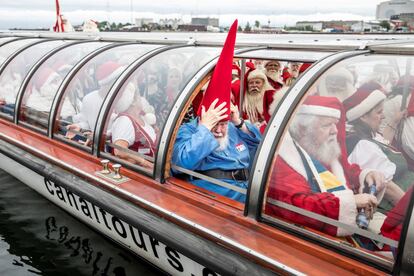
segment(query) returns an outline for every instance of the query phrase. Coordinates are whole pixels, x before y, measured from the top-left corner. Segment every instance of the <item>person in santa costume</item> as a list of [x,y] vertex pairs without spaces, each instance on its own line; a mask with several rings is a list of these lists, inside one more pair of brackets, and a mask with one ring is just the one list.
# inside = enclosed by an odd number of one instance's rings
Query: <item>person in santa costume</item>
[[0,91],[0,112],[11,115],[14,115],[15,104],[18,92],[21,85],[23,81],[23,78],[17,69],[15,68],[12,62],[5,70],[2,75],[0,79],[2,84],[2,87]]
[[114,147],[114,155],[120,158],[148,169],[153,169],[153,163],[144,158],[146,156],[151,157],[155,157],[155,152],[157,136],[157,132],[154,126],[156,122],[156,117],[154,113],[154,109],[144,97],[139,96],[139,91],[131,81],[125,88],[121,96],[115,105],[115,111],[118,115],[114,121],[111,128],[112,138],[112,143],[120,147],[129,149],[138,153],[138,155],[129,153],[118,148]]
[[[356,220],[358,209],[365,210],[367,217],[371,218],[375,217],[375,221],[380,223],[372,223],[368,224],[378,234],[385,216],[373,212],[385,190],[384,176],[379,172],[370,169],[360,170],[357,166],[352,169],[353,173],[349,174],[349,166],[341,157],[344,146],[339,143],[340,129],[345,129],[344,120],[340,126],[342,105],[336,97],[309,96],[299,108],[279,149],[270,180],[268,198],[281,201],[324,216],[357,228]],[[335,226],[271,204],[267,204],[264,213],[288,220],[292,222],[324,232],[333,236],[346,236],[352,234],[349,230]],[[376,185],[378,192],[376,196],[362,192],[366,182],[369,186]]]
[[231,96],[231,102],[235,105],[239,106],[240,102],[240,87],[241,71],[240,67],[236,64],[233,63],[232,68],[232,73]]
[[264,62],[265,74],[266,74],[268,83],[273,87],[273,89],[277,91],[283,87],[283,80],[281,76],[281,65],[279,61],[275,60],[268,60]]
[[[35,74],[31,83],[31,90],[27,93],[25,93],[22,103],[26,108],[30,108],[34,111],[37,111],[45,113],[49,113],[54,99],[60,85],[63,79],[63,77],[50,67],[43,67]],[[75,114],[75,110],[69,102],[65,101],[61,108],[61,117],[67,118]],[[27,112],[28,110],[23,111]]]
[[113,61],[109,61],[102,64],[97,68],[96,73],[96,78],[98,81],[99,89],[89,93],[82,100],[81,111],[73,117],[74,123],[66,126],[67,132],[66,137],[71,139],[75,138],[76,134],[82,131],[87,131],[90,135],[94,129],[99,113],[100,109],[105,97],[109,91],[110,87],[115,79],[120,75],[124,68],[119,64]]
[[302,63],[298,62],[289,62],[287,67],[284,68],[282,72],[282,78],[285,86],[290,87],[293,83],[299,76],[300,72],[300,69],[302,65]]
[[337,97],[341,102],[353,94],[356,90],[354,83],[355,83],[353,74],[347,69],[343,67],[340,68],[332,69],[325,75],[323,75],[318,85],[318,94],[321,96],[328,96]]
[[[222,181],[239,188],[247,189],[249,167],[260,142],[261,136],[259,130],[253,125],[243,120],[240,116],[238,109],[230,103],[231,83],[231,72],[237,28],[237,19],[230,29],[221,54],[201,103],[201,108],[197,113],[198,117],[192,121],[181,126],[178,132],[173,151],[172,163],[177,166],[197,172]],[[225,186],[217,185],[205,180],[189,177],[189,181],[200,187],[241,202],[245,202],[245,194]],[[176,175],[178,172],[173,170]]]
[[349,162],[358,164],[362,168],[370,168],[375,169],[383,173],[387,182],[387,190],[386,195],[380,206],[380,210],[384,212],[390,210],[401,199],[404,194],[414,183],[414,173],[408,170],[407,162],[404,156],[388,143],[379,132],[381,123],[384,118],[383,109],[386,96],[381,89],[380,85],[374,82],[370,82],[363,85],[351,96],[343,102],[346,112],[348,123],[351,127],[347,133],[346,139],[347,149],[349,154],[348,158]]
[[243,103],[242,110],[243,114],[243,118],[250,121],[251,123],[256,124],[259,128],[264,129],[272,114],[269,112],[269,108],[272,103],[274,95],[277,91],[275,90],[268,84],[266,75],[262,70],[256,69],[249,73],[247,80],[247,91]]

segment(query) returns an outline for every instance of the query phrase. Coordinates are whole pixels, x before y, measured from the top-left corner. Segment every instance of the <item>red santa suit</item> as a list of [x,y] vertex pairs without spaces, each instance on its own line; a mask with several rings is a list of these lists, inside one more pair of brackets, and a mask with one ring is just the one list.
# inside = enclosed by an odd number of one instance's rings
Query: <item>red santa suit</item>
[[407,209],[413,192],[413,187],[408,190],[393,209],[387,213],[387,217],[384,222],[381,228],[381,234],[386,237],[394,240],[399,241],[400,239],[401,233],[405,218]]
[[[328,186],[326,180],[321,178],[314,162],[304,150],[299,147],[287,132],[279,150],[279,154],[276,159],[273,173],[270,178],[268,198],[281,201],[295,206],[327,217],[351,226],[356,227],[356,219],[357,211],[354,194],[362,185],[369,170],[360,171],[359,167],[345,162],[346,158],[340,158],[327,165],[324,173],[335,185]],[[304,226],[309,227],[334,236],[344,236],[352,234],[346,230],[326,223],[267,203],[265,211],[268,215],[273,215]],[[297,113],[332,117],[340,119],[342,114],[340,102],[335,98],[331,97],[309,96]],[[313,105],[313,102],[325,101],[328,107]],[[309,177],[316,180],[318,191],[314,190]],[[338,137],[342,149],[343,145]],[[343,120],[339,122],[345,124]]]
[[[249,73],[248,80],[259,78],[258,79],[263,79],[264,83],[261,93],[262,93],[260,98],[251,98],[246,94],[243,105],[242,114],[243,118],[249,120],[253,123],[266,123],[269,121],[272,114],[269,112],[269,108],[273,101],[276,91],[268,84],[266,76],[263,71],[257,69]],[[256,104],[250,101],[261,101],[263,105],[259,106],[260,102]]]
[[[353,192],[347,185],[343,185],[344,189],[337,192],[324,192],[316,193],[312,191],[308,178],[304,164],[300,156],[299,152],[290,136],[286,136],[283,142],[274,166],[275,168],[269,182],[268,198],[278,200],[295,206],[327,217],[357,228],[356,223],[357,210]],[[268,204],[264,213],[285,219],[294,223],[309,227],[334,236],[343,236],[352,234],[345,230],[308,217],[295,212]],[[342,168],[338,162],[332,165],[338,172],[342,171],[342,175],[337,178],[344,180],[345,176]]]

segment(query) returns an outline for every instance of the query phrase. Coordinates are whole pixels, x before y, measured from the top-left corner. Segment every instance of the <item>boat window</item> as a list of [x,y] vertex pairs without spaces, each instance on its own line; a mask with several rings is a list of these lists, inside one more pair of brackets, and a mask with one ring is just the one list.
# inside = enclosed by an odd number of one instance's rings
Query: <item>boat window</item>
[[200,68],[218,54],[219,49],[211,47],[183,47],[165,51],[153,57],[140,66],[128,79],[124,84],[115,99],[106,122],[104,131],[105,151],[113,154],[112,158],[122,159],[130,164],[134,164],[152,173],[154,164],[154,157],[158,149],[158,140],[165,122],[176,99],[186,84]]
[[6,115],[10,120],[14,114],[15,110],[16,98],[24,78],[32,67],[41,57],[54,48],[66,42],[59,40],[54,40],[52,41],[47,41],[36,44],[24,50],[15,57],[4,69],[0,77],[0,85],[1,89],[0,94],[0,114]]
[[34,42],[37,41],[41,40],[39,39],[22,39],[20,40],[13,41],[11,42],[6,44],[1,47],[0,48],[0,65],[2,65],[7,58],[17,50],[24,46]]
[[331,245],[348,244],[343,250],[365,257],[367,261],[379,262],[383,265],[394,263],[408,204],[412,194],[414,179],[414,79],[413,58],[409,57],[380,55],[365,55],[348,59],[333,66],[322,75],[308,91],[292,115],[275,151],[266,186],[262,214],[262,218],[270,223],[287,227],[308,236]]
[[[19,122],[24,122],[28,123],[32,126],[46,130],[48,125],[48,119],[53,100],[63,80],[68,73],[81,59],[94,50],[108,44],[100,42],[90,42],[86,43],[82,43],[69,46],[57,52],[47,59],[36,71],[31,78],[26,87],[23,95],[19,117]],[[74,97],[64,103],[62,114],[67,117],[72,116],[80,112],[80,97]]]
[[[241,107],[240,110],[244,119],[249,121],[257,126],[263,134],[271,117],[284,95],[298,78],[304,72],[312,65],[314,59],[309,58],[302,60],[296,56],[294,60],[280,59],[269,59],[245,58],[235,60],[233,66],[232,97],[234,104]],[[245,74],[242,79],[244,80],[243,90],[240,84],[240,76],[243,65]],[[269,51],[252,51],[252,54],[259,54],[269,56]],[[274,56],[281,56],[280,51],[275,51]]]
[[13,39],[15,38],[13,37],[1,37],[0,40],[0,46],[3,42],[4,43]]
[[113,84],[126,67],[139,57],[159,46],[155,45],[151,45],[130,44],[115,47],[107,50],[99,54],[86,63],[76,74],[70,81],[59,104],[57,113],[55,135],[63,138],[67,141],[71,140],[79,144],[90,148],[92,144],[93,133],[98,116],[102,103]]
[[272,59],[288,61],[293,61],[310,62],[314,62],[323,58],[333,53],[331,52],[309,51],[291,50],[269,49],[260,49],[262,50],[249,51],[235,56],[239,58],[252,59],[260,59],[264,60],[268,59]]
[[[312,64],[308,62],[303,62],[268,59],[246,59],[234,58],[232,68],[231,103],[238,107],[241,116],[250,128],[257,130],[252,132],[258,140],[241,139],[239,144],[235,145],[236,151],[232,153],[231,149],[219,150],[210,150],[210,155],[201,154],[192,157],[195,161],[199,156],[203,157],[197,163],[185,161],[191,156],[191,152],[196,144],[192,142],[194,135],[184,134],[189,129],[196,129],[197,121],[196,114],[200,107],[204,92],[208,85],[209,75],[198,85],[186,106],[186,112],[180,117],[182,124],[178,132],[171,158],[172,162],[171,167],[173,176],[184,179],[208,191],[203,191],[204,195],[210,192],[224,196],[240,202],[244,203],[247,192],[247,183],[257,147],[261,140],[260,136],[264,133],[270,118],[274,111],[277,104],[296,78]],[[217,158],[214,166],[208,163]],[[227,160],[217,168],[220,160]],[[216,157],[221,155],[230,156],[230,158]],[[201,146],[207,150],[208,143]],[[231,134],[238,137],[238,131]]]

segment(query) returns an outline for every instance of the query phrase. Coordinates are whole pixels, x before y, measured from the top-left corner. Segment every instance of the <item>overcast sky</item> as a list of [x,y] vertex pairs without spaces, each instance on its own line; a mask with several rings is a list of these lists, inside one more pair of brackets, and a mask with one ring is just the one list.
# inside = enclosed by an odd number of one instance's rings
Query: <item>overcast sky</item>
[[[207,0],[203,1],[199,0],[116,0],[112,1],[102,0],[60,0],[61,11],[69,20],[73,24],[79,24],[88,19],[93,19],[99,21],[107,20],[113,22],[120,22],[124,23],[131,22],[131,18],[141,17],[152,18],[157,21],[161,18],[182,18],[186,23],[190,21],[192,16],[211,16],[220,18],[220,25],[226,26],[236,18],[240,20],[240,25],[244,26],[249,21],[252,25],[256,19],[266,26],[270,20],[270,26],[294,25],[296,21],[309,20],[329,20],[333,19],[352,20],[370,20],[375,19],[376,6],[383,0],[302,0],[283,1],[269,0]],[[14,0],[0,0],[0,29],[16,27],[26,28],[49,27],[55,23],[55,0],[28,0],[24,1]]]

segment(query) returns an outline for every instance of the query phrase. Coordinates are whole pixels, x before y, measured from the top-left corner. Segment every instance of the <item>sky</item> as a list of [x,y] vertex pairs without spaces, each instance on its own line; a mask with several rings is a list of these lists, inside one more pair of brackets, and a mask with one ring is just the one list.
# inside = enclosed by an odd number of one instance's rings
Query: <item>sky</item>
[[[105,21],[127,23],[133,18],[143,17],[148,18],[153,18],[155,22],[162,18],[182,18],[186,24],[190,22],[192,16],[203,17],[207,16],[219,18],[221,26],[228,26],[235,18],[239,18],[239,23],[242,27],[248,22],[253,25],[256,19],[263,25],[269,25],[275,27],[292,26],[298,21],[331,20],[335,19],[344,20],[371,20],[375,19],[376,6],[383,0],[294,0],[290,1],[264,0],[208,0],[204,1],[198,0],[117,0],[113,1],[103,0],[60,0],[61,13],[74,25],[79,24],[86,20],[91,19],[98,21]],[[55,0],[0,0],[0,29],[15,28],[48,28],[53,25],[56,19],[55,12]]]

